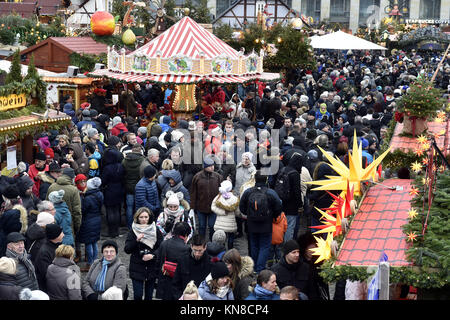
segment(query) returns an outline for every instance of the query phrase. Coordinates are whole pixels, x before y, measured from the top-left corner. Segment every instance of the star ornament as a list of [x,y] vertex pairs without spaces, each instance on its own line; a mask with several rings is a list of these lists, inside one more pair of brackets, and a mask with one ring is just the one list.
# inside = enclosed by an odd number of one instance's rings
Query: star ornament
[[319,185],[320,186],[311,190],[347,190],[347,182],[354,191],[354,195],[361,195],[361,182],[376,178],[376,170],[378,166],[391,149],[390,147],[381,155],[373,161],[370,165],[363,169],[362,160],[362,143],[358,147],[356,132],[355,130],[353,142],[353,147],[352,152],[349,152],[349,168],[337,157],[332,157],[325,151],[319,147],[324,156],[329,160],[330,164],[327,164],[339,175],[335,176],[326,176],[327,180],[323,180],[307,182],[309,184]]
[[430,147],[430,143],[426,142],[428,143],[421,144],[421,148],[424,150],[428,150]]
[[415,149],[414,153],[418,156],[420,157],[421,156],[424,154],[424,150],[423,150],[419,148],[420,149]]
[[411,219],[415,218],[418,214],[418,212],[414,209],[412,209],[408,211],[408,215],[410,219]]
[[415,172],[417,173],[421,171],[422,167],[422,165],[416,161],[417,162],[412,163],[411,165],[411,169]]
[[426,136],[422,135],[420,135],[417,139],[417,141],[418,143],[423,144],[427,143],[427,139],[428,140]]
[[318,256],[318,257],[315,262],[315,264],[316,264],[322,261],[327,260],[331,258],[331,243],[333,239],[332,234],[330,233],[329,232],[325,241],[322,237],[318,237],[314,236],[316,243],[317,247],[308,249],[312,251],[312,255]]
[[419,193],[419,189],[417,188],[412,187],[409,193],[411,195],[418,195]]
[[416,232],[411,232],[407,234],[407,240],[411,242],[416,241],[417,236]]

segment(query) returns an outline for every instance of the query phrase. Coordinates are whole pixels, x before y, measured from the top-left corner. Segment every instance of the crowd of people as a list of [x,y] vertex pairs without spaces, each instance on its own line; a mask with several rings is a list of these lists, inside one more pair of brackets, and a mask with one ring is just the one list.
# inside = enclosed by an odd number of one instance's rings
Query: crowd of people
[[[150,300],[154,297],[165,300],[292,300],[345,299],[351,296],[348,282],[337,283],[334,296],[330,297],[328,284],[319,275],[319,267],[310,251],[316,244],[309,227],[321,224],[318,208],[328,208],[334,200],[326,191],[315,191],[305,182],[324,179],[334,172],[318,147],[347,163],[355,132],[363,151],[363,162],[366,166],[373,161],[394,116],[397,102],[417,77],[429,76],[442,58],[436,53],[400,52],[388,57],[376,53],[349,51],[342,55],[325,51],[317,54],[317,69],[293,69],[283,81],[275,83],[256,82],[236,85],[218,85],[198,84],[198,108],[189,120],[177,119],[169,106],[175,92],[175,87],[146,83],[121,91],[118,104],[114,105],[110,100],[116,89],[110,80],[106,80],[76,112],[70,95],[64,98],[60,108],[72,117],[72,125],[59,131],[44,132],[36,138],[35,163],[20,162],[15,178],[0,176],[0,299],[104,300],[129,298],[128,279],[132,281],[134,300]],[[435,83],[448,94],[450,67],[445,61]],[[240,252],[234,245],[239,237],[248,242],[248,252]],[[123,225],[128,231],[124,247],[120,249],[117,243]],[[130,255],[129,266],[125,266],[118,256],[119,249]],[[102,229],[107,230],[106,239],[100,243]],[[402,170],[397,173],[400,178],[409,173]]]

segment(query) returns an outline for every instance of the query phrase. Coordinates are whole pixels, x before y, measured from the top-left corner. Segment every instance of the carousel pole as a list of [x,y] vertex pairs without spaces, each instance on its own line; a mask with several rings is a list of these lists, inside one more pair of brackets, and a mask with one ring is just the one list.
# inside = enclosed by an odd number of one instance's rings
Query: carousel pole
[[449,44],[446,50],[444,55],[438,65],[435,72],[432,77],[431,80],[433,83],[438,73],[440,68],[442,65],[444,61],[447,56],[450,46],[450,44]]

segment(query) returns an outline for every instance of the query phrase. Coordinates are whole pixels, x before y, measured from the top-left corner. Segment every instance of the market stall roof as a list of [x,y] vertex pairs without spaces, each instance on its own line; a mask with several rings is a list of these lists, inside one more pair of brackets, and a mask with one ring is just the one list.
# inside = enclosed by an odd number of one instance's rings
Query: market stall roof
[[[8,72],[10,71],[11,62],[6,60],[0,60],[0,70],[2,70]],[[56,76],[57,74],[53,72],[38,68],[37,67],[38,74],[43,77],[47,76],[49,77]],[[21,66],[21,70],[22,76],[28,75],[27,74],[28,70],[28,66],[22,64]]]
[[[403,131],[403,123],[397,123],[390,143],[391,153],[398,149],[401,151],[406,153],[420,149],[420,144],[416,138],[400,135]],[[439,148],[444,151],[450,149],[450,132],[448,129],[450,126],[450,119],[445,122],[428,122],[428,134],[439,134],[439,137],[436,139],[436,143]]]
[[197,59],[203,54],[207,58],[213,58],[219,55],[224,54],[231,58],[238,58],[238,52],[213,34],[202,27],[189,17],[186,16],[166,31],[151,41],[135,51],[133,53],[143,53],[148,56],[155,56],[160,52],[162,58],[168,58],[174,55],[178,54]]
[[332,33],[317,37],[312,38],[310,44],[315,49],[326,49],[349,50],[387,50],[386,48],[366,40],[341,31],[337,31]]
[[[406,259],[406,251],[409,245],[406,241],[402,228],[403,225],[409,223],[408,212],[411,208],[411,201],[414,196],[409,193],[413,187],[413,180],[407,179],[386,179],[381,184],[371,187],[364,198],[360,207],[350,226],[350,228],[343,242],[336,261],[334,265],[369,266],[374,266],[378,265],[380,257],[383,252],[388,256],[388,260],[391,266],[408,266],[413,264]],[[388,189],[396,186],[395,190]]]

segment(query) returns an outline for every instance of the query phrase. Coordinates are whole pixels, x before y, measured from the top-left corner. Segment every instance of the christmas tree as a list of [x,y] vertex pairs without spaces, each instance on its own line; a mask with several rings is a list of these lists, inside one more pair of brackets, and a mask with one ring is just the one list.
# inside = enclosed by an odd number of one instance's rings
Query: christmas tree
[[13,57],[9,73],[7,75],[5,80],[5,84],[10,84],[8,83],[16,82],[21,83],[23,79],[21,73],[20,52],[18,49],[13,55]]

